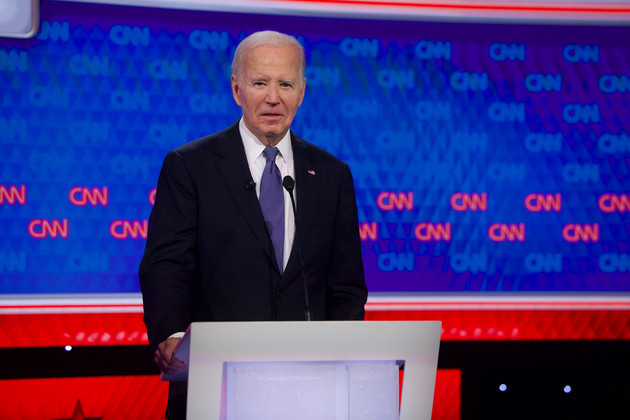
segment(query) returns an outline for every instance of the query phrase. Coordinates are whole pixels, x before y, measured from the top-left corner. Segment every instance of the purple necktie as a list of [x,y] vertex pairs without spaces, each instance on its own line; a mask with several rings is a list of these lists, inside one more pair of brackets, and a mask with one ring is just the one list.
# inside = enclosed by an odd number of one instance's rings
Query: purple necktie
[[284,199],[281,174],[275,162],[275,159],[279,151],[276,147],[266,147],[264,152],[266,159],[266,164],[261,181],[260,197],[259,201],[269,234],[270,234],[274,249],[276,259],[280,273],[283,272],[284,225]]

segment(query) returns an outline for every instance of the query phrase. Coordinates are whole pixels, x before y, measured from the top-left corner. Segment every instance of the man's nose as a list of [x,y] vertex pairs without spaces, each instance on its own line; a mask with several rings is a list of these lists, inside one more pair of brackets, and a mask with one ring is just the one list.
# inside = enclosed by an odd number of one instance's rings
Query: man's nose
[[266,99],[268,103],[272,103],[274,104],[279,102],[279,90],[278,85],[274,83],[270,83],[268,86]]

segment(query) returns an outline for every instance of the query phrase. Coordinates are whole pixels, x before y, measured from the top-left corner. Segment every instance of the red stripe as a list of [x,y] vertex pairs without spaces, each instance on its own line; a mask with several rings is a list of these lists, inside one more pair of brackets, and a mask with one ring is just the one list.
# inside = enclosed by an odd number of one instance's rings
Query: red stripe
[[[152,376],[117,376],[4,380],[0,380],[0,393],[3,397],[2,412],[1,418],[28,420],[86,418],[151,420],[164,418],[169,383],[160,381],[158,375]],[[438,369],[436,376],[432,420],[457,420],[461,418],[460,410],[461,404],[461,371],[457,369]],[[73,415],[80,400],[82,415]]]
[[603,7],[571,7],[562,5],[544,6],[546,5],[535,6],[513,5],[454,4],[428,3],[416,3],[394,2],[381,1],[343,0],[293,0],[304,3],[318,3],[369,6],[386,7],[390,6],[397,7],[409,7],[421,9],[455,9],[489,11],[514,11],[537,12],[566,12],[589,13],[601,13],[612,14],[623,13],[625,14],[630,13],[630,7],[613,7],[609,6]]
[[[142,420],[163,419],[165,410],[168,391],[168,382],[161,382],[158,375],[145,376],[118,376],[5,380],[0,380],[0,392],[3,397],[1,419],[35,420],[40,419],[129,419]],[[82,415],[76,411],[80,403]]]
[[[443,325],[442,340],[609,340],[630,340],[630,309],[614,309],[584,308],[580,309],[546,308],[484,309],[466,308],[432,308],[424,309],[419,306],[405,309],[390,307],[380,309],[374,305],[367,305],[366,320],[376,321],[399,320],[441,320]],[[134,312],[7,314],[0,316],[0,347],[28,347],[78,345],[143,345],[148,343],[142,311]]]

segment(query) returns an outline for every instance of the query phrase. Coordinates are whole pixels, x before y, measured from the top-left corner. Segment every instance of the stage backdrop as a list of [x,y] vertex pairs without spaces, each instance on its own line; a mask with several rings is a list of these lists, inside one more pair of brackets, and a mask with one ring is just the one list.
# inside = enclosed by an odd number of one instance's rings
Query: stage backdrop
[[353,172],[357,195],[364,262],[370,291],[439,292],[626,292],[630,290],[630,27],[526,25],[390,21],[238,14],[52,2],[43,2],[40,34],[33,40],[0,39],[0,294],[101,293],[139,292],[137,275],[160,166],[168,149],[224,128],[241,116],[230,92],[230,62],[237,43],[254,30],[272,29],[295,34],[307,50],[307,95],[293,126],[294,132],[347,161]]

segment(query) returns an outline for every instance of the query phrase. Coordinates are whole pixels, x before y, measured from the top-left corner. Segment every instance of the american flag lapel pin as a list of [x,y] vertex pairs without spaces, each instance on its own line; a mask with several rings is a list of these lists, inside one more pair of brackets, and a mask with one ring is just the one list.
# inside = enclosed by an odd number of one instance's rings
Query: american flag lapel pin
[[308,170],[307,172],[312,175],[314,176],[315,175],[315,171],[313,170]]

